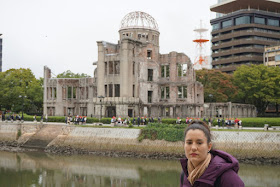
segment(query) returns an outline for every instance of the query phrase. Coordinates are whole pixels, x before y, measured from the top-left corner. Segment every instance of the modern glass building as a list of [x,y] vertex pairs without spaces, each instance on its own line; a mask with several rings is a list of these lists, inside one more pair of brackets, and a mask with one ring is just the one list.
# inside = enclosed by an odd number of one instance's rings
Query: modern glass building
[[231,73],[239,66],[245,64],[263,64],[263,55],[265,46],[276,45],[280,45],[280,1],[272,0],[230,0],[226,1],[223,1],[211,7],[211,11],[222,14],[221,16],[211,20],[212,30],[212,65],[214,69],[219,69],[224,72]]

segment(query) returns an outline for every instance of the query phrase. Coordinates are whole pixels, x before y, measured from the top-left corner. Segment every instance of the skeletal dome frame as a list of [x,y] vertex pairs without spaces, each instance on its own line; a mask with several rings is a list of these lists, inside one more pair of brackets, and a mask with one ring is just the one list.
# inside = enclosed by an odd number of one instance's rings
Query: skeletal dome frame
[[120,30],[132,28],[140,28],[149,29],[157,31],[159,30],[158,27],[158,25],[156,21],[153,17],[148,14],[144,12],[139,11],[135,11],[128,14],[122,19],[121,23]]

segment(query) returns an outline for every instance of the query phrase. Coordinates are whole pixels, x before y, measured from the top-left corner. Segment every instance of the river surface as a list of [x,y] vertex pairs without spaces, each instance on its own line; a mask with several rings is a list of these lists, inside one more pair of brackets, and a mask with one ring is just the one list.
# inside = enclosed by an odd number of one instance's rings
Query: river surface
[[[32,187],[43,186],[41,187],[53,186],[57,187],[62,186],[68,187],[85,186],[108,187],[130,187],[134,186],[141,187],[175,187],[179,186],[179,181],[181,169],[180,165],[178,161],[140,159],[128,158],[116,158],[85,155],[79,155],[65,156],[47,154],[43,152],[28,152],[20,153],[0,152],[0,187]],[[259,166],[253,165],[240,164],[240,169],[239,174],[246,186],[257,186],[261,187],[270,186],[275,187],[280,186],[280,171],[279,166],[263,165]]]

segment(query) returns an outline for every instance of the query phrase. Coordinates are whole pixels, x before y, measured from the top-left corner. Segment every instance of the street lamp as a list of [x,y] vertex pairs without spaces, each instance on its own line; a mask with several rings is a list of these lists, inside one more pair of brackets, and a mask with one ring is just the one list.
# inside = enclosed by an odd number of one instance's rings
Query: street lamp
[[101,106],[100,110],[100,114],[99,123],[102,117],[102,99],[105,97],[101,95],[102,96],[98,96],[98,97],[100,100]]
[[23,113],[24,102],[24,98],[27,98],[27,96],[25,96],[19,95],[19,98],[22,98],[22,115],[21,119],[23,122],[24,118]]

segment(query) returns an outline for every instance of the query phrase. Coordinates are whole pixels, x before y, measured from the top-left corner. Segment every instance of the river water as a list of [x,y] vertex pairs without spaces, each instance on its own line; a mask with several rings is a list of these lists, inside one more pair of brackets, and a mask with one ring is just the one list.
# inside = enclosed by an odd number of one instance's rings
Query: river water
[[[140,159],[128,158],[119,158],[103,157],[88,155],[76,155],[66,156],[52,155],[41,152],[28,152],[20,153],[0,152],[0,187],[17,187],[58,186],[72,187],[81,186],[112,187],[130,187],[135,186],[142,187],[174,187],[179,186],[179,181],[181,169],[178,161]],[[261,187],[268,186],[280,186],[280,171],[279,166],[263,165],[259,166],[253,165],[240,164],[240,169],[239,173],[246,186],[257,186]]]

